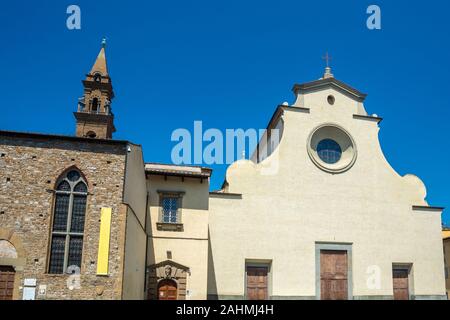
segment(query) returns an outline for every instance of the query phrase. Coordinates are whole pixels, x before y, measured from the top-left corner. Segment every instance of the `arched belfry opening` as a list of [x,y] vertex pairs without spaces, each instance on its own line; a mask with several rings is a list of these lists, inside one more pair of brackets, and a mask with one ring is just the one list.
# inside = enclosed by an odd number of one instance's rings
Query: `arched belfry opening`
[[97,97],[95,97],[94,99],[93,97],[91,111],[94,113],[98,113],[99,111],[99,101]]

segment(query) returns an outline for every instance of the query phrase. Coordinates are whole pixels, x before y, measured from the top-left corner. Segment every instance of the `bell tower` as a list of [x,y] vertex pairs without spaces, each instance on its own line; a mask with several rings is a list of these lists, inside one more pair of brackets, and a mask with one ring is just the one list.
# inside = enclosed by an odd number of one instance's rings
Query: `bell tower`
[[106,41],[104,38],[102,42],[102,47],[91,70],[86,76],[85,80],[82,81],[84,88],[84,93],[82,97],[78,99],[78,108],[74,115],[76,119],[76,136],[83,137],[106,139],[112,139],[112,134],[116,131],[114,125],[114,116],[111,109],[111,102],[114,97],[112,83],[108,73],[105,51]]

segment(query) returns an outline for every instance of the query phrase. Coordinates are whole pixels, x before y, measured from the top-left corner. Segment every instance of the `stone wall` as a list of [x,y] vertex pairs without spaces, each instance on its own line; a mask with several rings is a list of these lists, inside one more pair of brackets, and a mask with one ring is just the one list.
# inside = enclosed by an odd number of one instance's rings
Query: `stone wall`
[[[126,208],[122,203],[126,150],[126,143],[76,139],[69,139],[54,137],[0,135],[0,235],[6,235],[22,246],[18,251],[20,259],[24,259],[23,265],[16,268],[16,279],[14,297],[20,299],[22,295],[21,287],[25,278],[36,278],[36,299],[120,299],[122,288],[123,258],[125,231]],[[69,290],[67,285],[68,275],[58,275],[48,274],[49,248],[55,183],[59,176],[70,167],[77,167],[87,179],[89,192],[87,203],[80,282],[81,289]],[[109,276],[96,276],[100,211],[102,207],[112,207],[112,215],[109,263]],[[38,288],[43,285],[47,286],[45,295],[40,295]]]

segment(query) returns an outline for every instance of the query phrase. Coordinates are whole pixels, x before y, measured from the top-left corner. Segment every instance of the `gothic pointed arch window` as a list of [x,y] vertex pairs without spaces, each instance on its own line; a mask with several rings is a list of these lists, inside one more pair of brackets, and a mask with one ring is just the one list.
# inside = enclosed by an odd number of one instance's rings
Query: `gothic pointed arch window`
[[76,270],[76,267],[80,268],[81,264],[84,230],[86,206],[87,195],[88,191],[87,184],[81,173],[75,169],[71,169],[65,173],[59,178],[56,186],[50,248],[50,255],[48,272],[52,274],[60,274]]

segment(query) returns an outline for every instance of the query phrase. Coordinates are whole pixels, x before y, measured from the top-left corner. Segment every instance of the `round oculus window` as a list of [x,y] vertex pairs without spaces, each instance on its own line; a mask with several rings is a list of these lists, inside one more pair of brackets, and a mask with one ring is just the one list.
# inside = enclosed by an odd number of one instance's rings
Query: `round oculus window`
[[308,139],[307,146],[308,154],[315,165],[322,170],[331,173],[340,173],[345,171],[352,167],[356,160],[357,154],[356,146],[354,141],[348,132],[340,126],[333,124],[323,124],[312,131]]
[[329,95],[327,98],[327,100],[330,105],[334,105],[335,101],[335,97],[333,95]]
[[67,178],[71,181],[73,182],[78,180],[80,178],[80,174],[77,171],[73,170],[71,171],[67,174]]
[[317,148],[317,153],[320,159],[324,162],[328,164],[333,164],[337,163],[340,159],[342,154],[342,150],[339,144],[335,141],[331,139],[323,139],[318,143]]

